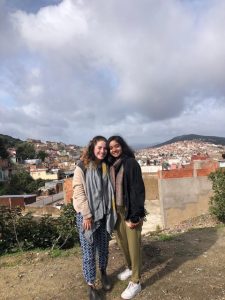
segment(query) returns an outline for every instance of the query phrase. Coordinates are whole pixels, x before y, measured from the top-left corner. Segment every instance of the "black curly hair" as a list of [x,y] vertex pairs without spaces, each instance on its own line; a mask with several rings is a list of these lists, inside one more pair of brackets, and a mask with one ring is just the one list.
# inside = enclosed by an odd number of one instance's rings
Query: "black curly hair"
[[115,160],[115,159],[110,153],[109,149],[109,145],[111,141],[115,141],[121,146],[122,150],[122,155],[125,156],[133,158],[135,158],[134,151],[130,148],[126,142],[121,136],[115,135],[108,138],[107,143],[108,155],[108,159],[109,163],[113,163]]

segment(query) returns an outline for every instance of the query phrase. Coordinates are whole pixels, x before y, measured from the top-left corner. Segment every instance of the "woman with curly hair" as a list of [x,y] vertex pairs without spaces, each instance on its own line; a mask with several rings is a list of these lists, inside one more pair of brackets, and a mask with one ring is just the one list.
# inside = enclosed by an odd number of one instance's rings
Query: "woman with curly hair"
[[76,218],[82,252],[82,261],[84,278],[88,286],[90,300],[94,300],[101,299],[95,287],[96,271],[96,253],[98,253],[98,261],[101,277],[102,286],[106,291],[111,289],[111,284],[107,275],[106,270],[108,262],[108,249],[110,236],[114,228],[117,219],[117,215],[115,210],[114,195],[113,189],[109,178],[108,169],[106,163],[107,150],[106,145],[107,140],[102,136],[95,136],[89,143],[86,150],[75,168],[73,180],[73,204],[77,214]]

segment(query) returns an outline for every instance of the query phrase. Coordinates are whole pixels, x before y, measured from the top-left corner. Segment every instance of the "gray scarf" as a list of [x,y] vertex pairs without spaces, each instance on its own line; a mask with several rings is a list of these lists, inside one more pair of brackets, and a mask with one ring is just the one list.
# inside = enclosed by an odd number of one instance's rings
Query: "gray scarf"
[[107,232],[111,235],[113,230],[116,223],[117,217],[115,206],[115,202],[113,189],[110,181],[107,167],[105,163],[101,163],[100,168],[94,164],[90,163],[86,171],[86,186],[88,202],[89,206],[94,222],[92,226],[91,230],[86,230],[84,234],[86,239],[91,243],[93,243],[93,234],[98,227],[100,226],[101,222],[106,221],[106,228]]

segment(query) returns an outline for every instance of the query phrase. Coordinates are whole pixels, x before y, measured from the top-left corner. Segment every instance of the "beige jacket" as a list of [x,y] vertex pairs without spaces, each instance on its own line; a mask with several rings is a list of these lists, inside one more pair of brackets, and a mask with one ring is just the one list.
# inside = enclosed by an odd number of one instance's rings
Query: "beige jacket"
[[85,178],[83,170],[78,166],[77,165],[74,172],[73,183],[73,204],[75,211],[81,213],[85,220],[86,219],[92,217],[89,207],[88,202],[86,190]]

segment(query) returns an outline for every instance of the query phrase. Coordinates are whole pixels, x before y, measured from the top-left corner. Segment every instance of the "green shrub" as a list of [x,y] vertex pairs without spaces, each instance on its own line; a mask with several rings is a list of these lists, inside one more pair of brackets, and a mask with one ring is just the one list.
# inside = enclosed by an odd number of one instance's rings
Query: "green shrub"
[[34,247],[37,248],[51,248],[54,242],[57,238],[58,237],[57,230],[57,224],[58,220],[57,219],[53,219],[50,215],[45,215],[38,221],[37,226],[36,234],[34,237]]
[[54,247],[56,243],[60,248],[68,248],[73,247],[74,243],[78,242],[78,236],[77,229],[76,225],[75,212],[74,208],[72,204],[69,204],[65,206],[64,205],[62,211],[59,218],[58,219],[57,230],[58,236],[56,240],[55,239],[55,244],[53,242],[53,247],[51,248],[55,248]]
[[210,201],[210,205],[209,209],[211,213],[211,214],[215,215],[218,220],[224,223],[225,223],[225,171],[222,169],[218,169],[218,170],[214,172],[209,175],[209,178],[212,182],[213,196],[211,196]]
[[[16,243],[16,239],[17,237],[14,231],[16,219],[21,213],[21,210],[17,209],[13,210],[8,209],[8,208],[3,206],[0,210],[0,253],[12,252],[15,247]],[[17,249],[18,251],[18,247],[16,247]]]
[[65,206],[62,210],[59,218],[53,218],[48,215],[46,215],[37,220],[29,213],[23,215],[21,208],[12,209],[5,207],[0,207],[0,254],[9,253],[38,248],[42,249],[49,248],[68,248],[74,246],[78,241],[78,235],[75,224],[75,212],[73,206],[70,204]]

